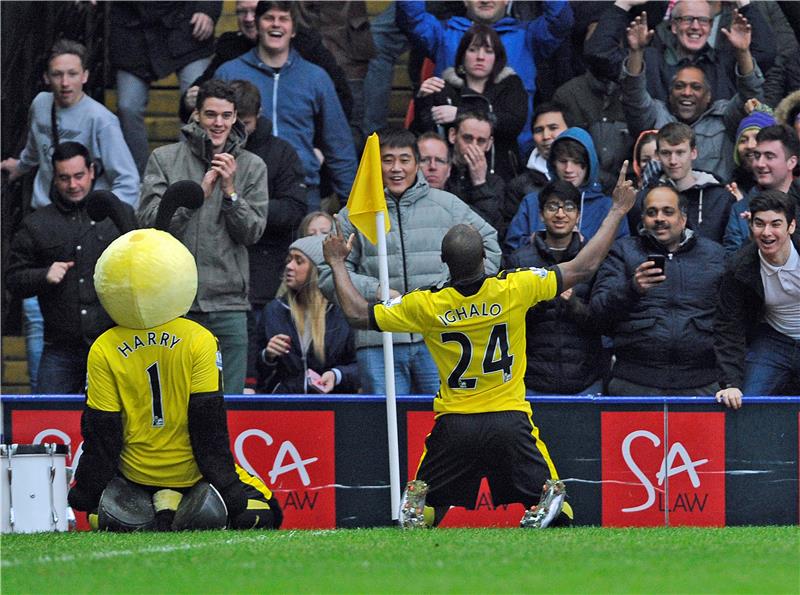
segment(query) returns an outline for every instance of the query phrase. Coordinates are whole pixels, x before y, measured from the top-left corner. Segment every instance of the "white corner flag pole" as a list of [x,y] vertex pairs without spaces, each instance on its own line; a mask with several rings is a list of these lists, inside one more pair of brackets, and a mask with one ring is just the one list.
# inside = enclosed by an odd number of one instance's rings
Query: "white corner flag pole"
[[[399,450],[394,367],[392,332],[382,332],[384,358],[387,422],[391,499],[391,518],[395,521],[399,519],[400,494]],[[389,298],[389,285],[388,262],[384,217],[383,211],[377,211],[376,216],[376,226],[378,241],[379,278],[381,291],[381,300],[386,302]]]

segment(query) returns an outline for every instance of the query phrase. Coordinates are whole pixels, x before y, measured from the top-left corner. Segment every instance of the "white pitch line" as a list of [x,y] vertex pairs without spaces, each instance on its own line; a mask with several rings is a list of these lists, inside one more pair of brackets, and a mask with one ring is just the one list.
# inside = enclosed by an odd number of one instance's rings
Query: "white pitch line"
[[271,537],[267,535],[248,536],[242,535],[237,537],[230,537],[223,540],[199,543],[189,543],[165,546],[150,546],[137,550],[118,550],[84,553],[77,555],[68,554],[51,556],[45,555],[30,559],[24,559],[8,560],[4,558],[0,561],[0,565],[4,568],[40,564],[63,563],[70,563],[79,560],[96,560],[154,553],[166,553],[211,547],[215,547],[221,544],[236,544],[265,541]]

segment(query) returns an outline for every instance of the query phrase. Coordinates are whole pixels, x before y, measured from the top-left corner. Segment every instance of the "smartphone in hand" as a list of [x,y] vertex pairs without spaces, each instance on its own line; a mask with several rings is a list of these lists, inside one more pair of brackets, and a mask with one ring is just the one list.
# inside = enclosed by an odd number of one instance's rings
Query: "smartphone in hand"
[[308,369],[307,372],[308,386],[314,390],[321,393],[325,393],[329,392],[326,387],[326,386],[322,381],[321,375],[312,369]]
[[652,261],[655,263],[654,268],[657,268],[661,270],[663,275],[667,274],[666,273],[665,268],[665,263],[666,259],[664,255],[658,254],[651,254],[646,257],[648,261]]

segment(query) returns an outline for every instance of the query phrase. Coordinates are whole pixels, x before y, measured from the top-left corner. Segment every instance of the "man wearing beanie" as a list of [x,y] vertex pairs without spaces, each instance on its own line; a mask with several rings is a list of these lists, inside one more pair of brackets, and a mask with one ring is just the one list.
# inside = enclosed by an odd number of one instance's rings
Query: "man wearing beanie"
[[776,124],[775,119],[769,106],[759,103],[750,114],[741,120],[736,133],[736,140],[733,152],[734,163],[736,164],[731,182],[731,189],[738,199],[749,193],[755,184],[755,179],[753,173],[753,154],[757,144],[756,137],[760,129]]

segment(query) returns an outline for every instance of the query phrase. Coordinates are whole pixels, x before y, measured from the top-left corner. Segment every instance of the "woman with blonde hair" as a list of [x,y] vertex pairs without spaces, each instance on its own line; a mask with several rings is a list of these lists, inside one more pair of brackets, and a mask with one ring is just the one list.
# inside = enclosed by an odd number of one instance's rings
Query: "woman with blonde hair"
[[292,394],[325,393],[356,393],[359,387],[354,340],[354,334],[339,308],[325,299],[318,287],[318,265],[323,262],[322,249],[323,234],[301,237],[290,245],[286,261],[283,280],[275,299],[266,307],[256,337],[257,345],[264,346],[257,357],[259,392]]
[[320,234],[324,236],[328,234],[333,229],[334,219],[332,215],[324,211],[312,211],[306,215],[301,221],[298,228],[298,236],[301,237]]

